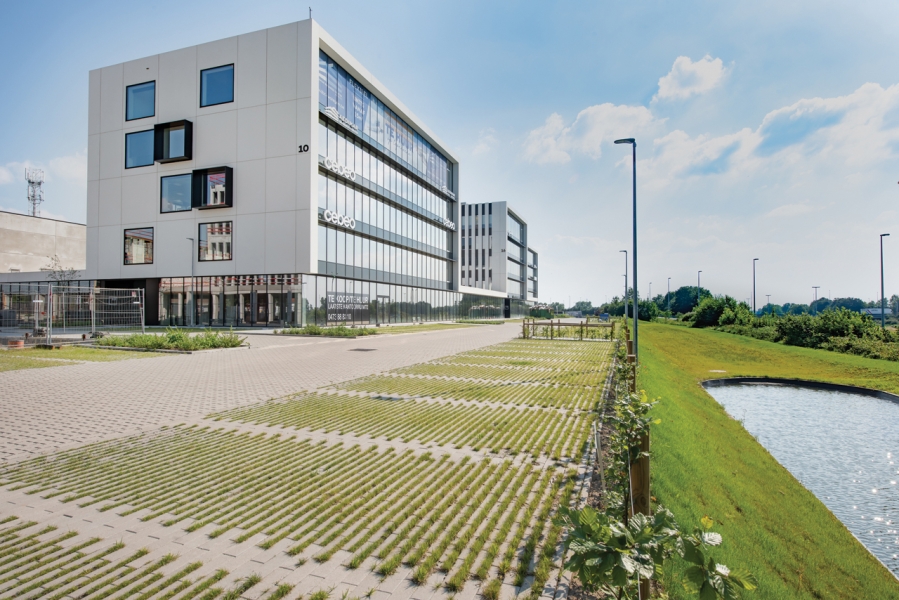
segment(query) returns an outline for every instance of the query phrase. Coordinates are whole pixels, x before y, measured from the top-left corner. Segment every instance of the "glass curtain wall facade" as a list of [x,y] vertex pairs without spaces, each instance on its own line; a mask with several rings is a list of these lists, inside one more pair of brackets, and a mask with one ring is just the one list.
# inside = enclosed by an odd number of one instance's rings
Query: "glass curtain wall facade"
[[493,252],[493,203],[483,203],[481,204],[463,204],[461,220],[461,276],[463,285],[493,290],[493,272],[491,267]]
[[[502,318],[504,299],[440,290],[325,276],[292,274],[288,275],[164,278],[160,280],[159,295],[160,325],[225,327],[248,326],[269,326],[274,327],[335,324],[327,320],[327,294],[355,294],[368,297],[368,319],[346,320],[347,325],[371,325],[479,318]],[[511,317],[518,318],[528,315],[527,303],[512,300]]]
[[318,266],[318,274],[447,291],[453,288],[453,261],[454,201],[452,164],[400,118],[323,52],[320,52],[319,93]]
[[526,299],[525,287],[526,277],[526,250],[523,240],[524,225],[508,213],[507,218],[507,231],[508,235],[507,244],[507,293],[511,299]]

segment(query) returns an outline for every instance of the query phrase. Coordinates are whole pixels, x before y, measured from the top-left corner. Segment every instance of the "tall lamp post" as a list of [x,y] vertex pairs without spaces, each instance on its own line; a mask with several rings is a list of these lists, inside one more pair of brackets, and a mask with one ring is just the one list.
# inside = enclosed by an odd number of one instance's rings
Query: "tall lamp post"
[[881,321],[882,329],[885,329],[885,303],[884,294],[885,296],[884,287],[884,271],[883,248],[883,238],[890,235],[888,232],[884,234],[880,234],[880,255],[881,277]]
[[620,250],[620,252],[625,254],[625,285],[623,298],[624,304],[624,317],[626,322],[628,315],[628,256],[627,258],[628,250]]
[[670,292],[670,283],[671,277],[667,277],[667,301],[669,317],[670,319],[671,314],[670,299],[671,301]]
[[697,305],[698,305],[700,301],[701,291],[701,276],[702,270],[699,270],[697,274]]
[[187,303],[190,311],[190,316],[187,325],[192,327],[194,323],[194,306],[193,299],[195,298],[194,283],[194,247],[195,239],[192,237],[185,238],[191,242],[191,251],[190,255],[191,269],[191,301]]
[[753,267],[753,277],[752,300],[752,307],[754,316],[756,312],[756,262],[760,259],[754,258],[752,263]]
[[814,307],[813,312],[813,316],[816,316],[817,312],[817,290],[821,287],[819,286],[812,286],[815,291],[814,294],[815,294]]
[[[770,308],[770,294],[766,294],[767,302],[766,306]],[[773,314],[773,310],[771,310],[772,315]]]
[[632,184],[633,200],[632,204],[633,224],[633,275],[635,283],[633,290],[633,301],[634,311],[633,320],[634,336],[633,343],[635,359],[638,363],[638,300],[637,283],[638,279],[637,272],[637,204],[636,181],[636,143],[634,137],[615,140],[614,144],[628,144],[632,145]]

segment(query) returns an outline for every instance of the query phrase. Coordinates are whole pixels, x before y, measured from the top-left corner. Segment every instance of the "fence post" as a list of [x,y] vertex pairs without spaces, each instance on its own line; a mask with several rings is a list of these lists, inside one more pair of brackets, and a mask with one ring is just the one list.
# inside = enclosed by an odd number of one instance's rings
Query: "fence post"
[[[651,516],[650,491],[650,467],[648,454],[650,450],[650,436],[648,430],[639,440],[640,457],[631,465],[630,476],[630,489],[632,501],[633,512]],[[646,599],[650,598],[650,582],[646,579],[639,579],[639,598]]]
[[140,312],[141,324],[141,333],[145,335],[145,290],[139,289]]
[[53,286],[48,284],[47,309],[47,323],[46,344],[52,344],[52,326],[53,304]]
[[89,296],[89,307],[91,318],[91,333],[93,337],[96,332],[95,313],[95,294],[94,289],[96,288],[91,288]]

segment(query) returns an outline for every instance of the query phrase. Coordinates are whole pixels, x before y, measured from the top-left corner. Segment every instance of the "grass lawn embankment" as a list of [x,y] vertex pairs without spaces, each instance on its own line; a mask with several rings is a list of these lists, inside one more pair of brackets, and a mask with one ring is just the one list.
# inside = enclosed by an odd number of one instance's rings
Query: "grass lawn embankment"
[[[899,364],[818,350],[791,347],[714,331],[650,324],[640,327],[641,372],[639,385],[652,398],[662,398],[654,411],[662,424],[653,427],[652,487],[656,500],[673,511],[682,525],[697,526],[704,515],[713,518],[725,544],[713,554],[719,562],[748,569],[758,577],[760,587],[746,598],[899,598],[899,581],[868,552],[811,492],[807,490],[699,385],[700,381],[716,377],[761,376],[817,380],[899,392]],[[672,598],[688,597],[681,583],[686,565],[680,560],[667,569],[665,584]]]
[[158,353],[138,353],[123,351],[87,348],[72,346],[54,350],[35,348],[28,348],[16,350],[0,350],[0,372],[5,371],[70,365],[85,362],[106,362],[137,358],[144,358],[162,356]]

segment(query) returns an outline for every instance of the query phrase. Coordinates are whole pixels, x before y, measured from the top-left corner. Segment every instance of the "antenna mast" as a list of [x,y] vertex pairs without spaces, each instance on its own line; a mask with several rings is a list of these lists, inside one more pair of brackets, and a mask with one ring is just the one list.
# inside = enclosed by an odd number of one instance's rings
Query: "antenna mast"
[[30,206],[30,216],[39,217],[40,213],[39,205],[43,202],[43,195],[42,184],[44,180],[44,174],[42,170],[38,169],[30,169],[26,168],[25,173],[26,180],[28,184],[27,195],[27,199]]

